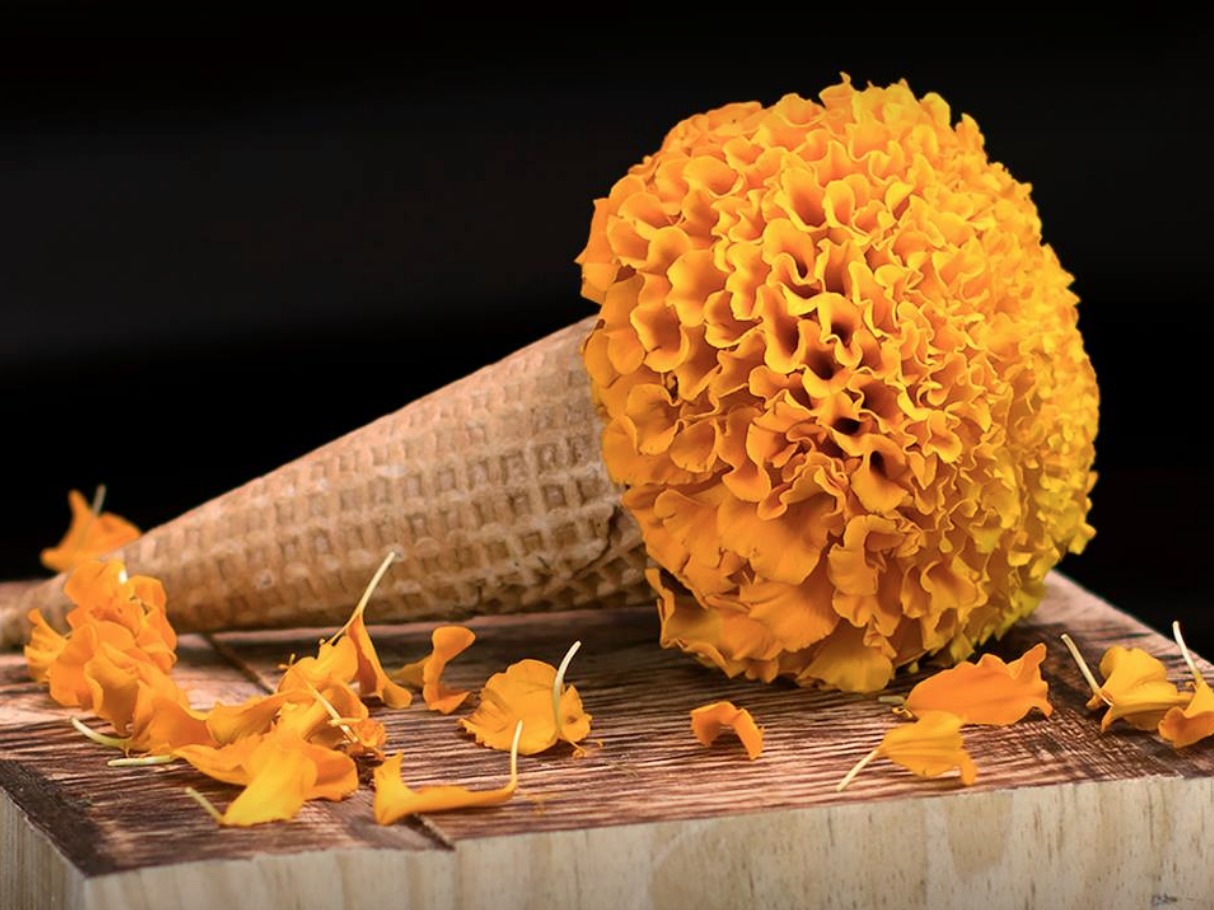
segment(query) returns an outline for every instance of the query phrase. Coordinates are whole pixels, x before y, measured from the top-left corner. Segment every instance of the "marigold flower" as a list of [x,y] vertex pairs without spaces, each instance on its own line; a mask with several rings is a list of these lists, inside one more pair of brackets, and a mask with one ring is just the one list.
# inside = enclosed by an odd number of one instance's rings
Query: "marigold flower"
[[720,701],[696,708],[691,711],[691,723],[693,734],[700,743],[706,746],[711,746],[725,728],[733,730],[743,744],[750,759],[754,760],[761,756],[763,741],[763,729],[757,726],[749,710],[739,708],[729,701]]
[[35,682],[43,683],[47,681],[48,670],[57,660],[67,644],[67,638],[49,625],[38,609],[29,611],[28,618],[31,625],[29,639],[23,650],[29,674]]
[[90,698],[85,706],[98,717],[109,722],[116,731],[125,734],[131,730],[136,718],[136,705],[142,703],[145,711],[150,709],[155,693],[184,704],[185,698],[168,674],[152,663],[141,659],[106,642],[102,642],[82,668],[82,677],[90,692]]
[[522,754],[530,755],[542,752],[563,740],[575,746],[588,736],[592,718],[584,710],[580,696],[575,687],[563,683],[565,672],[580,643],[575,643],[566,654],[559,668],[538,660],[526,659],[511,665],[505,672],[494,674],[485,684],[477,707],[469,717],[459,719],[460,725],[474,736],[479,744],[507,752],[512,746],[516,726],[522,722],[524,731],[517,747]]
[[382,825],[389,825],[409,815],[457,809],[497,805],[510,801],[517,789],[519,745],[523,724],[520,720],[515,727],[510,749],[510,778],[503,787],[486,791],[474,791],[461,786],[451,785],[422,786],[415,790],[405,784],[401,776],[403,755],[399,753],[389,758],[373,772],[375,791],[373,809],[377,822]]
[[72,517],[69,529],[63,539],[56,547],[44,549],[41,554],[42,565],[54,572],[66,572],[86,561],[98,558],[140,537],[142,532],[127,520],[114,514],[101,511],[106,487],[100,486],[92,504],[86,501],[82,493],[72,489],[68,496]]
[[130,633],[132,640],[130,649],[138,652],[138,656],[154,663],[167,673],[175,665],[177,637],[167,616],[165,590],[157,579],[141,575],[129,576],[121,559],[85,561],[72,571],[64,585],[64,593],[75,606],[65,617],[69,629],[76,630],[85,625],[96,627],[109,623]]
[[969,786],[977,777],[977,768],[964,747],[961,731],[964,721],[961,717],[944,711],[926,711],[913,723],[896,726],[886,733],[880,745],[857,763],[837,786],[837,790],[842,791],[866,765],[877,758],[884,757],[923,777],[936,777],[954,769],[958,770],[962,784]]
[[449,688],[442,683],[441,676],[448,662],[468,648],[475,639],[475,632],[463,626],[441,626],[433,630],[431,637],[432,651],[430,655],[404,666],[394,675],[401,681],[422,689],[423,697],[428,708],[447,715],[457,709],[471,693]]
[[962,717],[965,723],[1002,726],[1018,722],[1035,707],[1048,718],[1054,710],[1048,699],[1048,684],[1042,677],[1040,667],[1046,655],[1045,643],[1038,643],[1009,664],[992,654],[984,654],[977,663],[965,662],[934,674],[914,686],[905,701],[905,709],[914,716],[920,716],[929,711],[946,711]]
[[1068,552],[1080,552],[1094,533],[1087,521],[1098,413],[1098,386],[1077,325],[1076,296],[1042,230],[1027,187],[987,157],[977,124],[965,115],[953,126],[948,105],[933,93],[917,99],[905,83],[857,90],[846,78],[813,101],[789,94],[773,105],[733,104],[685,120],[597,202],[581,264],[583,294],[602,307],[582,354],[603,419],[603,458],[661,571],[650,574],[661,600],[662,639],[731,674],[864,691],[883,688],[897,668],[933,653],[957,661],[1037,607],[1048,571]]

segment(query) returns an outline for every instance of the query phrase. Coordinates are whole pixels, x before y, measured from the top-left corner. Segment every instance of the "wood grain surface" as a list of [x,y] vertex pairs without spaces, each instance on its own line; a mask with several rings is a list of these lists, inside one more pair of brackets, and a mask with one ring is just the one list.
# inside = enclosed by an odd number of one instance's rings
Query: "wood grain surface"
[[[1116,726],[1104,734],[1084,706],[1088,691],[1058,638],[1068,630],[1093,664],[1112,642],[1143,647],[1164,659],[1176,681],[1187,677],[1176,646],[1055,572],[1043,607],[990,650],[1009,658],[1044,640],[1054,716],[1030,718],[1009,728],[966,728],[966,743],[979,768],[978,782],[966,789],[952,777],[924,781],[883,760],[872,763],[843,794],[834,785],[898,720],[876,698],[730,680],[658,645],[656,616],[649,608],[473,619],[478,641],[449,665],[444,680],[476,690],[489,675],[526,656],[556,663],[575,639],[583,643],[568,675],[593,717],[591,749],[578,759],[565,747],[520,760],[520,794],[502,807],[435,814],[381,828],[372,818],[370,784],[342,803],[310,802],[294,821],[244,829],[219,829],[184,792],[193,785],[222,807],[238,792],[178,764],[146,768],[107,768],[113,753],[82,739],[41,687],[29,681],[20,654],[0,653],[0,907],[133,908],[267,906],[716,908],[720,907],[1214,907],[1214,873],[1205,859],[1214,800],[1214,747],[1206,743],[1178,752],[1151,735]],[[274,687],[284,660],[315,649],[317,631],[183,636],[176,674],[200,705],[236,701]],[[405,779],[412,785],[444,782],[494,788],[506,778],[507,756],[474,745],[455,720],[426,710],[419,701],[406,710],[373,709],[388,728],[388,751],[404,751]],[[750,710],[765,731],[764,753],[753,763],[730,734],[705,749],[690,735],[690,709],[724,697]],[[430,624],[371,627],[386,666],[427,654]],[[891,692],[905,693],[918,677],[899,678]]]

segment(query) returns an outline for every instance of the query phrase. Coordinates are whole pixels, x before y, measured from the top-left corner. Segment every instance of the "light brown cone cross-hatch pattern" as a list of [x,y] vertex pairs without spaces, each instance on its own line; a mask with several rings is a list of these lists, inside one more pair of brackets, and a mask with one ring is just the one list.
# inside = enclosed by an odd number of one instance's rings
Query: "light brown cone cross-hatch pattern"
[[[647,557],[634,521],[620,506],[618,491],[608,478],[599,453],[599,425],[578,347],[595,322],[592,316],[160,526],[114,554],[125,561],[129,572],[154,576],[166,584],[171,622],[182,631],[341,624],[390,548],[402,556],[375,591],[367,615],[372,622],[450,619],[472,614],[551,610],[650,602],[653,597],[643,577]],[[0,605],[0,641],[9,646],[25,641],[28,609],[38,606],[52,623],[61,624],[66,608],[61,575]]]

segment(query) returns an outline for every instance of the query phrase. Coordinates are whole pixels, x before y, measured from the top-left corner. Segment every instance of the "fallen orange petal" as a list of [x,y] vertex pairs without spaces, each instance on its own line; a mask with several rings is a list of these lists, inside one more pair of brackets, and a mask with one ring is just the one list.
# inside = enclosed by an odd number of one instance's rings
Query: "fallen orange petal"
[[696,739],[705,746],[710,746],[724,729],[728,728],[734,731],[743,744],[751,761],[761,756],[763,740],[763,729],[757,726],[749,710],[738,708],[730,701],[719,701],[714,703],[693,709],[691,713],[691,726]]
[[421,688],[427,707],[443,714],[449,714],[461,705],[471,693],[446,687],[440,679],[447,664],[471,645],[475,639],[475,632],[463,626],[452,625],[435,628],[431,634],[432,650],[430,655],[402,667],[394,676],[401,681]]
[[509,801],[516,791],[518,782],[517,761],[523,724],[520,720],[516,725],[512,737],[509,780],[503,787],[486,791],[473,791],[461,786],[451,785],[424,786],[414,789],[407,786],[401,776],[403,755],[398,753],[385,761],[374,772],[375,793],[373,807],[376,820],[380,825],[389,825],[409,815],[457,809],[498,805]]
[[83,562],[102,556],[140,537],[142,532],[127,520],[111,513],[100,511],[100,503],[104,496],[104,487],[100,487],[94,503],[90,504],[78,490],[70,490],[68,497],[72,515],[70,526],[64,537],[57,546],[45,549],[40,553],[43,566],[55,572],[69,571]]
[[1041,675],[1040,668],[1046,654],[1045,643],[1038,643],[1009,664],[992,654],[983,655],[977,663],[965,662],[937,673],[918,683],[907,696],[905,708],[916,717],[930,711],[946,711],[962,717],[967,724],[1003,726],[1017,722],[1036,707],[1048,718],[1054,710],[1048,699],[1048,684]]
[[1107,729],[1115,720],[1122,719],[1139,730],[1154,731],[1170,709],[1187,705],[1192,696],[1181,692],[1168,680],[1166,667],[1159,660],[1142,649],[1112,645],[1105,653],[1099,666],[1104,681],[1097,694],[1089,702],[1089,707],[1098,707],[1102,701],[1108,708],[1101,722],[1102,730]]
[[175,755],[184,759],[204,774],[221,781],[245,786],[243,790],[216,820],[225,826],[247,826],[293,818],[305,802],[312,799],[341,800],[358,788],[357,768],[352,759],[343,753],[308,742],[290,733],[275,732],[267,735],[251,735],[219,749],[203,746],[187,746],[176,750]]
[[964,722],[961,717],[944,711],[927,711],[913,723],[896,726],[887,732],[878,746],[856,764],[835,788],[841,792],[864,767],[876,758],[884,757],[902,766],[919,777],[936,777],[954,769],[958,769],[963,786],[972,784],[977,776],[977,768],[965,748],[960,730]]
[[[461,726],[474,735],[478,743],[503,751],[509,749],[516,725],[522,721],[525,728],[519,747],[521,754],[530,755],[542,752],[562,740],[576,745],[589,735],[591,718],[583,709],[581,698],[574,686],[564,686],[562,673],[548,663],[531,659],[525,659],[492,676],[482,690],[480,703],[470,716],[460,719]],[[577,647],[576,642],[562,663],[562,670]]]
[[1200,676],[1194,680],[1194,693],[1188,705],[1184,708],[1176,707],[1170,708],[1159,723],[1157,728],[1159,735],[1176,749],[1187,747],[1214,734],[1214,692]]
[[29,639],[24,649],[28,672],[35,682],[46,682],[48,669],[53,665],[67,645],[67,639],[48,624],[38,609],[32,609],[28,615],[31,626]]
[[1214,695],[1197,666],[1182,636],[1178,622],[1173,622],[1173,635],[1193,676],[1194,693],[1188,705],[1182,709],[1178,707],[1171,707],[1157,726],[1161,737],[1172,744],[1175,749],[1185,748],[1214,734]]

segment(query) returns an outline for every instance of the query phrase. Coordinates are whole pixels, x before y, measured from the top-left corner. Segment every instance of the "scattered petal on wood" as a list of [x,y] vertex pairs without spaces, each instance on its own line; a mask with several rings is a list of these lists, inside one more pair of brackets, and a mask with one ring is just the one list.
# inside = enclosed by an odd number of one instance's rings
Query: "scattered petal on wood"
[[691,713],[691,724],[693,733],[698,741],[706,746],[711,746],[723,730],[727,728],[733,730],[744,746],[748,756],[752,761],[761,755],[763,746],[763,729],[757,726],[749,710],[739,708],[729,701],[719,701],[714,703],[693,709]]
[[1048,718],[1054,710],[1048,699],[1048,684],[1041,675],[1041,665],[1046,655],[1045,643],[1038,643],[1009,664],[993,654],[983,655],[977,663],[965,662],[934,674],[917,684],[907,696],[905,707],[913,716],[920,716],[929,711],[946,711],[962,717],[967,724],[1004,726],[1019,721],[1035,707]]

